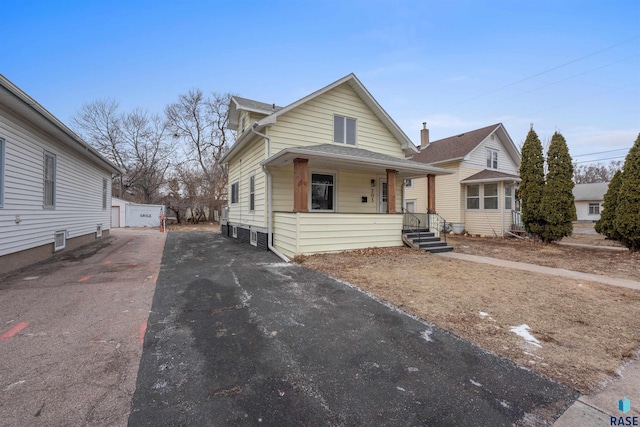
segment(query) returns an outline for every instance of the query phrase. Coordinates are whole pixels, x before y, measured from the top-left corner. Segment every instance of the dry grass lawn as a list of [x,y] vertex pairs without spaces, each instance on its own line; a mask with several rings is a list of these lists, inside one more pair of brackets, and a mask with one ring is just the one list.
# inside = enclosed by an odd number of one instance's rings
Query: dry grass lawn
[[[586,393],[594,390],[604,381],[611,379],[624,361],[635,356],[640,346],[640,291],[508,269],[499,269],[489,265],[456,261],[406,248],[385,248],[298,257],[296,261],[310,268],[316,269],[348,282],[497,354],[510,358],[519,364]],[[532,334],[539,340],[541,348],[530,344],[508,329],[523,324],[528,325]],[[551,256],[560,259],[564,254],[560,252]],[[565,268],[571,260],[563,260]]]

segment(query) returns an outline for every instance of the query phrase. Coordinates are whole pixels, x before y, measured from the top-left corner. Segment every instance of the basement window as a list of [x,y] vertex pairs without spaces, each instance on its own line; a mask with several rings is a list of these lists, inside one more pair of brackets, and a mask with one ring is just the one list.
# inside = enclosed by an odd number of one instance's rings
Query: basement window
[[96,228],[96,238],[101,238],[102,236],[102,224],[98,224]]
[[232,226],[232,236],[233,238],[237,238],[237,226]]
[[56,231],[54,234],[54,252],[59,251],[65,249],[66,245],[66,237],[67,233],[65,229],[61,231]]
[[250,231],[250,244],[254,246],[257,246],[257,231],[252,231],[254,230]]

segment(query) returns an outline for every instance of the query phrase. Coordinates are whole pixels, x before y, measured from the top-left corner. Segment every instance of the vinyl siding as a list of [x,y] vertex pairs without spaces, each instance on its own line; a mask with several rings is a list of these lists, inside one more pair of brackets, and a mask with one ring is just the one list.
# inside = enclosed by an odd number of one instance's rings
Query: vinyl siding
[[575,203],[577,216],[577,220],[582,221],[596,221],[600,219],[600,214],[594,215],[589,213],[589,203],[600,203],[600,213],[603,209],[602,205],[602,201],[576,201]]
[[479,168],[478,171],[487,169],[487,149],[493,149],[498,151],[498,167],[497,171],[516,175],[520,174],[518,168],[511,157],[506,151],[502,142],[496,133],[494,133],[487,138],[468,154],[468,160],[464,160],[463,164],[467,166]]
[[[231,185],[237,181],[239,182],[238,203],[235,204],[229,203],[229,213],[228,222],[233,223],[259,227],[267,227],[266,214],[266,176],[259,163],[265,159],[265,140],[262,138],[256,138],[243,150],[241,155],[235,157],[229,164],[229,173],[228,190],[231,195]],[[250,198],[249,185],[251,173],[254,173],[255,179],[255,209],[251,212],[249,202]]]
[[424,178],[414,178],[412,181],[412,188],[404,188],[404,196],[405,200],[416,200],[416,212],[421,213],[426,213],[428,206],[428,181],[426,177]]
[[510,213],[508,220],[502,210],[496,211],[490,211],[481,210],[477,211],[466,211],[465,230],[471,234],[484,235],[490,237],[504,237],[503,229],[508,229],[510,226]]
[[[309,173],[336,173],[337,213],[378,213],[380,192],[380,182],[385,176],[370,172],[366,172],[343,169],[337,169],[315,168],[309,165]],[[290,165],[272,170],[273,188],[273,211],[293,211],[293,166]],[[402,180],[396,178],[396,212],[401,212],[402,202]],[[371,187],[371,179],[376,181],[375,187]],[[367,197],[367,202],[362,203],[362,197]],[[309,176],[309,192],[311,185],[311,176]]]
[[454,163],[440,164],[437,166],[443,168],[450,170],[455,173],[448,175],[439,175],[435,177],[436,197],[436,211],[448,222],[459,222],[463,221],[462,214],[460,210],[461,205],[460,201],[461,195],[460,176],[458,166],[459,162],[452,162]]
[[272,138],[274,154],[288,147],[294,147],[333,143],[334,114],[356,119],[356,147],[379,153],[405,158],[400,144],[353,90],[349,85],[345,83],[324,94],[313,99],[285,114],[278,117],[276,124],[269,129],[269,134]]
[[[97,224],[102,224],[103,231],[110,229],[111,181],[111,174],[75,152],[29,125],[5,110],[0,109],[0,138],[5,139],[5,191],[4,204],[0,211],[0,256],[52,243],[55,231],[68,230],[70,239],[95,232]],[[44,156],[45,150],[56,155],[55,209],[43,209],[44,187],[43,180]],[[103,209],[102,198],[103,177],[107,179],[108,185],[107,209]],[[15,220],[17,215],[22,220],[18,225]]]
[[[374,214],[299,213],[283,213],[277,212],[274,217],[274,247],[291,258],[297,254],[306,254],[332,252],[374,247],[402,246],[401,234],[402,226],[402,215]],[[294,236],[293,230],[297,230]]]

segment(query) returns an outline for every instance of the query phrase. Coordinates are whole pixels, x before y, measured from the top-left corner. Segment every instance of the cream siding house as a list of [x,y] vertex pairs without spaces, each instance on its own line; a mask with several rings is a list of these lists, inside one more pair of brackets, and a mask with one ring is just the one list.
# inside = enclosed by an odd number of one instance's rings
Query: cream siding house
[[285,259],[296,255],[371,247],[402,246],[403,214],[403,179],[449,173],[439,168],[407,160],[417,149],[354,75],[351,74],[285,107],[233,97],[229,108],[230,126],[237,128],[236,141],[222,161],[228,164],[230,200],[226,217],[221,228],[223,234],[275,252]]
[[596,221],[600,219],[600,215],[603,207],[604,197],[608,189],[609,182],[600,183],[576,184],[573,189],[577,216],[577,221]]
[[34,100],[7,79],[0,74],[0,274],[46,259],[55,252],[88,243],[109,233],[111,208],[111,177],[121,172]]
[[429,132],[425,125],[421,132],[421,145],[419,153],[412,156],[412,160],[421,162],[451,171],[451,174],[435,176],[432,181],[435,186],[434,198],[428,203],[428,181],[425,177],[412,181],[409,187],[405,186],[405,200],[416,200],[417,212],[429,211],[435,212],[456,230],[463,229],[472,234],[502,237],[519,225],[519,204],[517,200],[517,189],[519,182],[520,153],[501,123],[433,142],[429,142]]

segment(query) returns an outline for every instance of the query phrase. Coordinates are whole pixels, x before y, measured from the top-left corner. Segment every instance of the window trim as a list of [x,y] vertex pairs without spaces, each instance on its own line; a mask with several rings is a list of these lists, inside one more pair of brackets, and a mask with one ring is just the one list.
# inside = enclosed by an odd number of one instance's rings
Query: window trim
[[6,154],[5,156],[6,150],[5,152],[6,140],[0,137],[0,208],[4,207],[4,198],[5,176],[5,160]]
[[103,191],[102,198],[102,209],[105,210],[107,209],[108,191],[108,182],[107,178],[103,178],[103,184],[102,193]]
[[[504,209],[507,210],[513,210],[514,208],[514,186],[505,184],[503,187],[504,189]],[[509,207],[507,207],[507,199],[509,202]],[[509,194],[507,194],[507,190],[509,190]]]
[[[44,149],[43,158],[43,209],[55,209],[56,205],[56,197],[57,159],[56,154]],[[47,157],[49,156],[53,159],[52,186],[52,197],[51,204],[47,204],[46,196],[47,178]]]
[[[468,184],[466,185],[465,204],[466,210],[479,211],[480,209],[480,196],[481,198],[480,189],[480,184]],[[477,196],[469,196],[469,189],[472,187],[477,187]],[[477,208],[473,208],[469,207],[469,200],[473,200],[471,199],[477,199]]]
[[413,179],[405,179],[405,188],[413,188]]
[[[358,126],[356,118],[341,115],[337,114],[334,114],[333,125],[333,143],[345,145],[350,146],[357,146],[357,130]],[[336,126],[335,126],[337,118],[343,118],[343,142],[336,141]],[[348,128],[347,124],[348,120],[352,120],[354,124],[354,139],[353,144],[347,143]]]
[[[487,168],[494,170],[498,170],[498,155],[499,151],[496,149],[491,148],[487,148],[487,155],[486,160],[487,164]],[[493,165],[495,162],[495,168]]]
[[[500,208],[500,204],[499,202],[500,198],[499,183],[484,183],[482,187],[482,208],[483,210],[494,211],[498,211]],[[495,185],[496,187],[496,191],[495,195],[487,196],[486,193],[485,188],[489,185]],[[496,199],[496,208],[487,208],[486,205],[486,200],[487,198]]]
[[[587,206],[588,208],[588,215],[600,215],[600,203],[598,202],[589,202]],[[597,212],[592,212],[592,208],[597,208]],[[594,211],[596,210],[594,209],[593,209]]]
[[249,176],[249,211],[254,213],[255,209],[255,172],[251,172]]
[[[234,205],[239,203],[239,180],[236,180],[231,183],[231,197],[230,204]],[[235,190],[234,192],[234,188],[235,186]]]
[[[308,204],[310,212],[337,212],[338,198],[338,186],[337,188],[338,175],[337,171],[333,170],[326,170],[314,169],[309,171],[309,185]],[[313,174],[324,175],[333,175],[333,209],[329,210],[323,209],[314,209],[312,204],[313,188]]]

